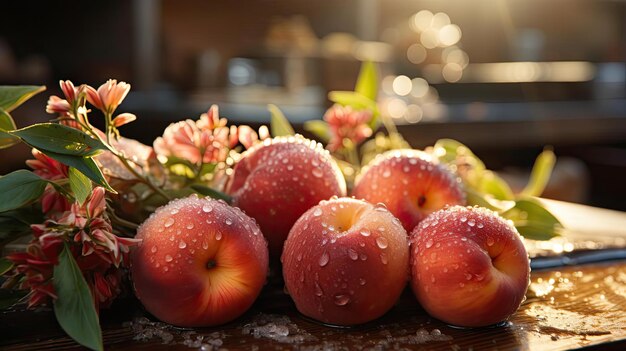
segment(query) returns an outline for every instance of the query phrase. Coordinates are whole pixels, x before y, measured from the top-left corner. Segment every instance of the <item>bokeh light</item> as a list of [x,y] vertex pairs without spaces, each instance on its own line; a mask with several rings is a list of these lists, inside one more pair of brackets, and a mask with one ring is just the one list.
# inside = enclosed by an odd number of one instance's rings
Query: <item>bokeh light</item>
[[410,78],[406,76],[402,75],[396,77],[393,81],[393,90],[397,95],[404,96],[408,95],[411,91],[412,89],[412,83]]
[[425,60],[427,56],[427,50],[421,45],[417,43],[410,45],[408,49],[407,50],[407,57],[410,62],[415,64],[419,64],[425,61]]

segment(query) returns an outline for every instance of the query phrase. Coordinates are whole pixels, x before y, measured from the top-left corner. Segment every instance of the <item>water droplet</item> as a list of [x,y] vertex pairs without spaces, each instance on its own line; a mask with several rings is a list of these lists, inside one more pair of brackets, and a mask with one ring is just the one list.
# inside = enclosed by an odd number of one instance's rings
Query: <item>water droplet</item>
[[174,218],[170,218],[172,217],[168,218],[165,222],[164,225],[166,228],[171,227],[174,223],[175,222]]
[[316,296],[321,297],[323,295],[323,291],[317,282],[315,282],[315,294]]
[[170,262],[174,259],[173,258],[172,256],[168,254],[168,255],[165,256],[165,260],[166,262]]
[[178,247],[181,249],[187,248],[186,247],[187,245],[185,241],[181,240],[179,243]]
[[364,285],[366,284],[366,280],[363,278],[359,278],[359,285],[363,286]]
[[465,276],[466,280],[468,280],[468,281],[472,279],[472,274],[466,273]]
[[220,241],[222,237],[222,233],[218,231],[215,234],[215,240],[219,241],[219,239]]
[[431,247],[432,247],[433,243],[432,239],[428,239],[425,244],[425,245],[427,249]]
[[321,208],[320,209],[319,207],[314,210],[313,215],[316,217],[321,216],[323,212]]
[[360,260],[365,261],[367,260],[367,255],[362,253],[359,255]]
[[460,218],[460,221],[464,223],[467,221],[467,217],[464,216]]
[[225,219],[225,224],[230,226],[230,224],[231,226],[233,222],[232,219],[228,218]]
[[376,238],[376,242],[377,246],[381,249],[384,249],[388,247],[388,240],[384,237],[380,236]]
[[387,256],[384,252],[380,254],[381,263],[386,265],[388,262]]
[[343,306],[347,305],[350,301],[350,297],[348,295],[338,294],[340,295],[335,295],[334,299],[334,303],[338,306]]
[[371,235],[371,232],[367,229],[362,229],[360,232],[361,235],[365,237],[367,237]]
[[192,223],[188,223],[186,227],[189,231],[190,230],[194,228],[194,224]]
[[469,226],[473,227],[475,225],[475,221],[472,219],[471,219],[467,222]]
[[478,228],[483,228],[484,227],[483,223],[480,223],[480,221],[477,225]]
[[156,246],[152,246],[151,251],[152,253],[156,253],[157,249],[157,247]]
[[211,205],[209,204],[204,204],[202,208],[202,210],[206,213],[210,213],[213,209]]
[[348,254],[350,258],[351,259],[355,261],[358,260],[358,254],[354,249],[350,248],[349,250],[348,248]]
[[312,175],[317,178],[321,178],[323,176],[323,172],[322,170],[318,168],[314,168],[312,171]]
[[205,240],[203,240],[202,244],[202,248],[206,250],[207,248],[208,250],[208,242]]
[[320,257],[319,262],[318,262],[321,268],[327,265],[329,261],[329,256],[327,252],[324,252]]
[[174,215],[178,213],[179,213],[179,209],[175,208],[171,210],[170,214]]
[[488,237],[486,242],[488,246],[491,246],[495,244],[493,243],[495,243],[493,238],[492,237]]
[[403,172],[408,173],[409,173],[410,169],[408,166],[404,166],[403,168]]
[[384,178],[388,178],[392,175],[391,174],[390,170],[386,169],[382,174],[382,177]]
[[164,273],[165,271],[166,273],[169,269],[169,267],[165,266],[163,268]]
[[465,285],[465,284],[461,282],[460,284],[459,282],[459,287],[463,288]]

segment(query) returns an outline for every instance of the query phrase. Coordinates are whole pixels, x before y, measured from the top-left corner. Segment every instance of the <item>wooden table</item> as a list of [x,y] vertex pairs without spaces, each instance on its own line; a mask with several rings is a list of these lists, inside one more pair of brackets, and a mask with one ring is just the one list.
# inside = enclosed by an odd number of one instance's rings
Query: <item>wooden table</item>
[[[359,327],[342,329],[325,326],[305,318],[298,313],[290,299],[283,291],[279,277],[273,277],[251,310],[234,322],[217,328],[179,329],[160,323],[148,315],[133,297],[121,299],[108,311],[103,311],[101,320],[106,350],[151,349],[185,350],[191,348],[241,350],[378,350],[394,349],[409,350],[419,349],[438,350],[559,350],[580,348],[603,350],[626,350],[626,244],[626,214],[551,201],[547,203],[568,228],[566,235],[549,243],[528,243],[531,250],[533,269],[528,298],[515,315],[505,324],[488,328],[460,329],[448,326],[428,316],[417,303],[408,288],[394,308],[381,319]],[[57,325],[51,310],[27,311],[21,306],[0,314],[0,350],[80,349],[78,345],[68,338]],[[597,260],[602,262],[585,263]]]

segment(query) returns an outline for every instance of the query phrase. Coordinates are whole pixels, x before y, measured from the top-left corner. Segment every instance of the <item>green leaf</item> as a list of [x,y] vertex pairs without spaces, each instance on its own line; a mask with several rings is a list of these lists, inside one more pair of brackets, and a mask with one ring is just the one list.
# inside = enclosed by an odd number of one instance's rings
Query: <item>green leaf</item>
[[215,199],[219,199],[223,200],[228,203],[232,203],[233,198],[229,195],[204,185],[198,184],[193,184],[195,185],[191,185],[191,188],[201,195],[208,196]]
[[6,309],[12,306],[20,300],[27,294],[26,290],[1,289],[0,289],[0,310]]
[[377,111],[377,107],[375,101],[359,93],[350,91],[331,91],[328,95],[329,100],[344,106],[350,106],[355,109],[359,110],[364,109],[368,109],[372,111]]
[[520,234],[527,238],[537,240],[547,240],[555,236],[559,236],[562,229],[560,221],[551,213],[547,209],[542,206],[540,202],[533,198],[528,197],[517,200],[515,206],[502,214],[504,217],[513,221]]
[[525,196],[540,196],[543,192],[549,180],[556,161],[556,157],[551,149],[544,149],[544,151],[537,157],[530,176],[529,182],[520,195]]
[[59,154],[82,156],[95,156],[108,148],[99,140],[91,137],[80,130],[56,123],[42,123],[36,124],[11,132],[11,134],[19,137],[33,147],[43,152],[50,151]]
[[499,200],[514,200],[514,194],[509,185],[501,178],[498,175],[491,171],[486,170],[482,172],[480,180],[480,185],[478,190],[483,193],[492,195],[495,198]]
[[11,131],[16,129],[16,126],[11,116],[4,110],[0,109],[0,149],[7,148],[16,144],[20,142],[19,138],[18,138],[6,132]]
[[10,112],[29,99],[33,96],[45,90],[47,88],[44,86],[0,86],[0,109]]
[[92,158],[79,156],[62,154],[46,151],[45,154],[50,157],[68,166],[75,168],[90,179],[95,183],[102,186],[109,191],[113,193],[117,193],[108,183],[98,166]]
[[304,123],[304,129],[313,134],[319,139],[323,142],[328,142],[330,139],[330,132],[328,124],[326,122],[319,120],[311,120]]
[[34,223],[42,223],[44,219],[40,208],[36,206],[27,206],[14,210],[0,213],[0,251],[7,244],[23,236],[32,235],[32,231],[30,225]]
[[1,177],[0,178],[0,213],[22,207],[40,198],[44,191],[47,184],[47,182],[32,172],[25,170],[18,170]]
[[59,263],[54,267],[53,276],[54,287],[58,297],[54,303],[54,310],[57,321],[64,331],[73,339],[80,344],[94,350],[103,350],[102,334],[99,322],[98,317],[90,290],[78,266],[67,245],[64,246],[59,256]]
[[70,187],[77,201],[82,205],[92,192],[92,184],[91,180],[82,173],[73,167],[69,167],[69,181]]
[[268,109],[271,114],[270,128],[272,137],[281,136],[290,136],[295,134],[295,132],[288,120],[277,106],[273,104],[269,104]]
[[13,262],[5,258],[0,258],[0,276],[3,275],[12,269],[14,265]]
[[373,62],[367,61],[362,64],[355,88],[355,92],[360,94],[365,97],[373,101],[376,101],[378,90],[378,74],[376,66]]

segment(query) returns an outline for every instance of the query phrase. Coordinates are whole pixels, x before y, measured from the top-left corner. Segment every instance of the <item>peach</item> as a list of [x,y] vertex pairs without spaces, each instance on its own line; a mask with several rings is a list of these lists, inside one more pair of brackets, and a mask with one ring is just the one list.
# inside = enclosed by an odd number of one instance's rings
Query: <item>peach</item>
[[447,205],[465,205],[465,196],[462,186],[461,180],[457,177],[443,165],[438,163],[427,153],[419,150],[393,150],[378,156],[365,167],[357,179],[352,195],[372,203],[384,203],[392,214],[400,220],[408,233],[423,219],[429,214],[442,208]]
[[298,310],[304,315],[326,323],[338,325],[352,325],[364,323],[380,317],[394,305],[406,284],[408,276],[408,241],[406,232],[398,220],[382,205],[375,206],[361,200],[343,198],[324,201],[309,210],[295,223],[286,241],[282,257],[283,265],[283,275],[286,287]]
[[504,321],[518,309],[524,298],[529,282],[529,259],[521,238],[514,226],[494,212],[485,208],[456,206],[433,213],[418,225],[411,234],[411,257],[412,289],[423,308],[432,316],[453,325],[468,327],[475,327],[491,325]]
[[205,198],[201,199],[194,195],[184,199],[175,200],[160,208],[141,225],[136,237],[142,239],[142,243],[131,255],[131,273],[136,295],[148,311],[161,320],[174,325],[187,327],[219,325],[230,321],[242,314],[252,305],[265,282],[268,269],[268,256],[267,243],[253,219],[222,201]]
[[280,137],[269,139],[245,152],[240,161],[236,165],[227,192],[233,196],[233,205],[237,206],[256,220],[269,243],[270,254],[274,257],[279,258],[285,240],[292,226],[303,213],[316,204],[335,195],[343,197],[346,193],[346,185],[343,176],[335,162],[319,143],[297,136],[293,137]]

